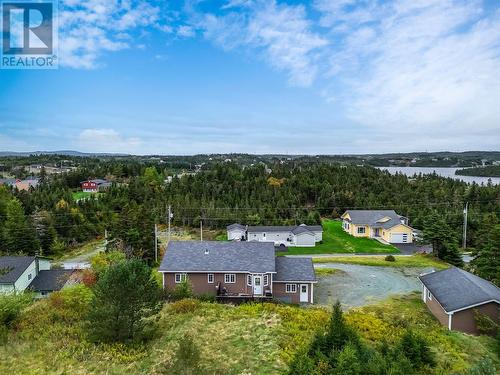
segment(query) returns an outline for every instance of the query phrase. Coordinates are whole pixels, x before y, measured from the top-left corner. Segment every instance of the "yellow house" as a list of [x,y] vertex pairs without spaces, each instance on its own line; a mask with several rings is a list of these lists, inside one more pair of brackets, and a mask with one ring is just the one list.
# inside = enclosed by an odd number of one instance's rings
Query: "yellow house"
[[406,217],[399,215],[393,210],[348,210],[341,216],[343,230],[351,235],[357,237],[366,237],[370,238],[381,239],[388,243],[413,243],[413,229],[408,224],[408,220]]

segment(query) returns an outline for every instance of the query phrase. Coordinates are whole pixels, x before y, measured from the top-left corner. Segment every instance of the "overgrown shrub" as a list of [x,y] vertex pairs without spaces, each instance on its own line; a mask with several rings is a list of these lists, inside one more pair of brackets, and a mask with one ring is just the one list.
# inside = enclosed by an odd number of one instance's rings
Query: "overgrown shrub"
[[200,301],[193,299],[184,299],[174,302],[169,305],[169,309],[173,312],[178,313],[187,313],[192,312],[198,309],[200,305]]
[[195,296],[198,300],[205,302],[214,302],[215,300],[215,295],[212,293],[203,293]]
[[89,309],[93,294],[91,290],[85,286],[80,284],[65,288],[60,291],[52,293],[48,298],[48,302],[51,308],[50,312],[53,320],[71,322],[80,320],[85,317]]
[[98,276],[104,272],[112,265],[120,262],[125,260],[125,255],[123,252],[114,250],[116,251],[101,252],[91,258],[91,265],[92,269]]
[[495,366],[491,358],[487,357],[482,359],[471,367],[468,372],[468,375],[496,375],[497,371]]
[[482,313],[476,309],[474,311],[474,316],[477,328],[480,334],[482,334],[494,336],[500,331],[499,329],[499,325],[494,321],[487,315]]
[[0,326],[9,327],[16,319],[24,308],[30,304],[32,300],[32,295],[28,293],[23,293],[21,294],[12,294],[0,295]]
[[172,295],[175,300],[178,300],[188,298],[192,298],[193,296],[192,286],[191,283],[188,278],[185,279],[180,282],[182,283],[177,284]]
[[177,351],[173,365],[165,369],[167,374],[190,375],[197,375],[203,373],[200,367],[200,351],[198,347],[191,336],[187,335],[179,342],[179,346]]
[[425,338],[421,335],[417,334],[410,330],[407,330],[403,335],[400,342],[398,347],[403,355],[408,359],[414,368],[419,369],[426,365],[434,366],[435,360],[434,354],[431,350],[429,344]]
[[391,262],[395,262],[396,260],[396,258],[392,255],[388,255],[385,257],[385,261]]

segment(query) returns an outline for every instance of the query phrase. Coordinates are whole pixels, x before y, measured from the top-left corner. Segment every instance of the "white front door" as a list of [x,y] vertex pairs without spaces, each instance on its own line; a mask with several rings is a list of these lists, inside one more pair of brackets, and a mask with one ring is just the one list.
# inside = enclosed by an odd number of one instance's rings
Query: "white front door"
[[262,295],[262,276],[254,276],[253,283],[253,287],[254,287],[253,291],[254,295]]
[[309,302],[308,293],[308,284],[300,284],[300,302]]

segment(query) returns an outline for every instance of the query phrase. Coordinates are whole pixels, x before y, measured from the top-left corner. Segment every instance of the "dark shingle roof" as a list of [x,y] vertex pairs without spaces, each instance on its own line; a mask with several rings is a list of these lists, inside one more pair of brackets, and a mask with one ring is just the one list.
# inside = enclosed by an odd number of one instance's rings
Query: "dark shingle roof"
[[252,233],[259,232],[291,232],[298,229],[299,228],[304,228],[308,230],[313,232],[318,231],[322,231],[322,226],[318,225],[313,225],[309,226],[305,225],[301,225],[297,226],[249,226],[247,231]]
[[22,274],[35,259],[35,257],[31,256],[5,256],[0,258],[0,283],[6,283],[8,284],[15,283]]
[[74,270],[55,269],[53,270],[44,270],[40,271],[38,275],[34,279],[29,286],[29,288],[35,291],[57,291],[61,289],[65,284],[68,280],[74,271]]
[[[401,224],[401,220],[402,216],[398,215],[394,210],[347,210],[346,213],[348,213],[350,217],[352,223],[358,225],[369,225],[375,227],[381,227],[387,229],[391,228],[397,224]],[[383,222],[377,222],[386,217],[390,218],[390,220]]]
[[275,251],[273,242],[249,242],[195,241],[171,241],[168,245],[164,256],[160,266],[159,271],[173,272],[180,272],[184,271],[189,272],[214,272],[218,271],[227,272],[231,271],[238,272],[250,272],[254,273],[275,272]]
[[299,257],[295,258],[287,257],[276,257],[276,268],[277,274],[273,277],[273,281],[316,281],[316,279],[312,261],[311,258],[305,258]]
[[495,300],[500,304],[500,289],[491,283],[481,278],[459,268],[453,267],[448,269],[423,275],[419,277],[421,281],[447,312],[450,312],[489,301]]

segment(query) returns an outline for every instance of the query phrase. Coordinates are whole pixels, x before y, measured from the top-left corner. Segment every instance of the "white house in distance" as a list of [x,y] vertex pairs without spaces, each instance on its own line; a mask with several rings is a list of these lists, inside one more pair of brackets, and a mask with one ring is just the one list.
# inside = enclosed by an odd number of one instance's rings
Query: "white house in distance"
[[280,246],[293,247],[297,246],[306,247],[314,247],[316,243],[322,241],[322,236],[323,230],[321,225],[307,225],[303,224],[296,226],[244,226],[240,224],[232,224],[227,227],[227,234],[228,240],[256,241],[261,242],[274,242],[274,246]]
[[408,218],[397,214],[394,210],[348,210],[341,216],[343,230],[355,237],[365,237],[383,240],[388,243],[412,243],[414,229],[408,225]]
[[75,270],[51,269],[51,264],[49,260],[45,258],[36,256],[4,256],[0,258],[0,294],[21,293],[27,290],[34,292],[36,298],[44,297],[54,291],[62,289],[65,286],[79,282]]

